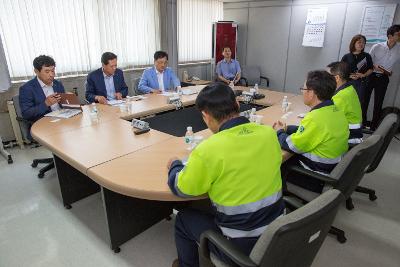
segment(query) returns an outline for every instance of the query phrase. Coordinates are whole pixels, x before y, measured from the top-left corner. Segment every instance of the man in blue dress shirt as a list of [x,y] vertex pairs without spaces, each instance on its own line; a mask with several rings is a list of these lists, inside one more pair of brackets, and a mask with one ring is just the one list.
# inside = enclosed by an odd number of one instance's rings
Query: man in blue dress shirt
[[180,82],[176,75],[174,74],[173,70],[167,67],[168,63],[168,54],[163,51],[157,51],[154,55],[154,66],[145,70],[140,80],[138,88],[140,92],[145,94],[150,93],[161,93],[168,90],[173,90],[181,87]]
[[117,57],[114,53],[108,52],[104,52],[101,58],[102,67],[88,74],[86,85],[86,91],[85,95],[88,102],[97,102],[101,104],[106,104],[111,100],[121,100],[127,96],[128,92],[128,88],[125,82],[122,70],[117,68]]
[[224,57],[224,59],[217,63],[216,72],[218,76],[218,79],[228,84],[232,81],[233,81],[235,85],[240,80],[241,76],[241,69],[238,61],[235,60],[231,58],[232,53],[230,47],[226,46],[227,47],[223,47],[223,51],[222,54]]

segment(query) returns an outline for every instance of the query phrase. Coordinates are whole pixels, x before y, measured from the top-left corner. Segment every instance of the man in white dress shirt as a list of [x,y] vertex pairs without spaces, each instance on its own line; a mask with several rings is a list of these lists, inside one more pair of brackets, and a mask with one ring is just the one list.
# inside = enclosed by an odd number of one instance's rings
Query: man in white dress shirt
[[375,130],[378,126],[381,116],[382,105],[383,103],[389,81],[389,77],[391,76],[394,64],[400,59],[400,25],[393,25],[387,29],[387,41],[373,45],[370,52],[374,66],[374,71],[368,78],[368,84],[364,100],[362,105],[364,124],[366,121],[366,115],[372,91],[374,91],[374,103],[373,118],[370,127],[371,130]]

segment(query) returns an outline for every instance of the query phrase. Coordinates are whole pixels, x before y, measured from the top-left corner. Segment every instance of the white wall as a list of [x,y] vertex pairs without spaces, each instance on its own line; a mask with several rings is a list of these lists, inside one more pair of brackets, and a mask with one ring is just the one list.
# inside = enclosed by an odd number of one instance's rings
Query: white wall
[[[224,20],[232,20],[238,23],[238,59],[242,65],[257,65],[261,67],[262,74],[269,77],[271,82],[270,86],[278,91],[298,92],[298,88],[303,84],[307,71],[324,68],[330,62],[340,60],[343,55],[348,52],[348,45],[352,37],[359,32],[363,9],[365,5],[388,3],[400,3],[400,1],[391,0],[373,1],[351,0],[318,0],[264,1],[224,0]],[[317,8],[326,6],[328,10],[324,47],[322,48],[302,47],[302,40],[308,8]],[[400,63],[394,67],[394,73],[390,81],[384,104],[386,106],[400,106],[400,79]],[[400,24],[400,7],[398,6],[393,23]],[[370,45],[365,50],[369,51]]]

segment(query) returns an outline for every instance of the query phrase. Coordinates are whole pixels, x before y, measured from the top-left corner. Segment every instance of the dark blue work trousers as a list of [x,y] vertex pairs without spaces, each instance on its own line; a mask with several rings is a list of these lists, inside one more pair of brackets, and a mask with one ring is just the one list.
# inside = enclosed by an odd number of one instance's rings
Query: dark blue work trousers
[[[221,231],[215,222],[215,219],[213,214],[189,208],[187,208],[180,211],[176,217],[175,228],[175,241],[177,249],[179,262],[179,267],[199,267],[199,257],[198,250],[200,239],[200,235],[207,230],[212,230],[221,233]],[[229,239],[233,243],[247,255],[249,255],[256,242],[258,237],[252,238],[241,238]],[[209,251],[214,254],[223,261],[233,266],[238,266],[215,247],[211,244],[209,244]]]

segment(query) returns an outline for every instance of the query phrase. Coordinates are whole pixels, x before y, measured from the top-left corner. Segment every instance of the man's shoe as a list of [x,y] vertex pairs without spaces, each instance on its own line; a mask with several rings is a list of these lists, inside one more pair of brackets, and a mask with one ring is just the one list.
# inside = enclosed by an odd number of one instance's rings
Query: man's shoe
[[179,263],[178,259],[175,259],[172,264],[172,267],[179,267]]

